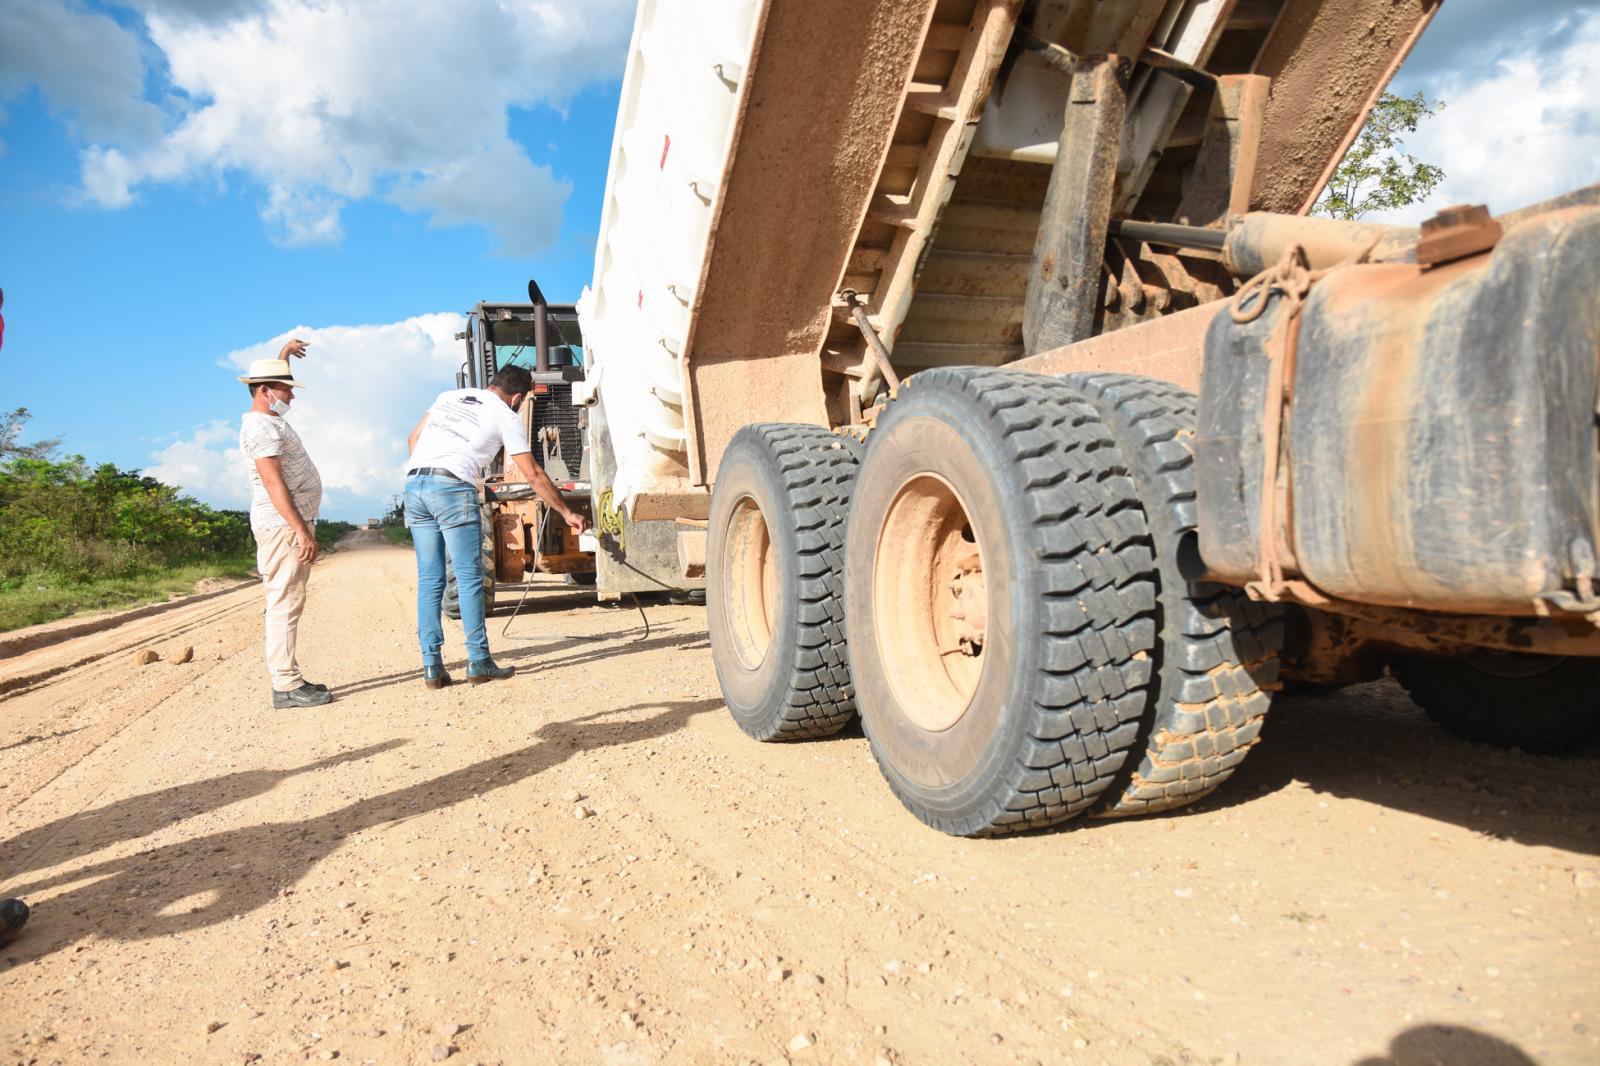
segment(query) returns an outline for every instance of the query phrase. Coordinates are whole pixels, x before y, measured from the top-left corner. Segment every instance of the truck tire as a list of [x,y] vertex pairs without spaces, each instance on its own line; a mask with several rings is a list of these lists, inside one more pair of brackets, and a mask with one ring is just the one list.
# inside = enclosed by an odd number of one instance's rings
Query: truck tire
[[839,731],[854,715],[854,697],[846,658],[842,596],[844,527],[861,445],[817,426],[769,423],[746,426],[735,434],[723,455],[714,485],[708,527],[706,598],[712,656],[726,704],[739,727],[758,741],[775,741],[827,735]]
[[1155,564],[1158,632],[1149,705],[1141,723],[1141,742],[1096,810],[1097,816],[1123,816],[1173,809],[1207,795],[1227,778],[1256,742],[1277,678],[1284,626],[1277,609],[1248,600],[1241,592],[1221,585],[1187,582],[1178,571],[1176,548],[1181,538],[1195,528],[1195,482],[1191,444],[1196,420],[1196,396],[1169,383],[1123,374],[1084,374],[1065,378],[1091,399],[1131,467],[1149,529]]
[[[483,597],[485,618],[491,615],[494,607],[496,581],[492,535],[491,514],[487,505],[480,505],[480,549],[481,567],[484,577]],[[446,583],[442,605],[442,612],[446,617],[456,620],[461,618],[458,585],[453,565],[446,554]]]
[[1057,379],[1015,371],[961,368],[927,370],[904,383],[869,437],[851,508],[846,547],[846,615],[852,676],[870,748],[892,790],[907,808],[936,830],[959,835],[995,835],[1046,827],[1089,809],[1110,785],[1139,735],[1156,637],[1154,574],[1147,527],[1128,466],[1097,411],[1078,388]]
[[1453,657],[1407,656],[1390,664],[1395,677],[1430,718],[1463,739],[1542,754],[1570,754],[1600,741],[1600,659],[1507,653],[1479,650]]

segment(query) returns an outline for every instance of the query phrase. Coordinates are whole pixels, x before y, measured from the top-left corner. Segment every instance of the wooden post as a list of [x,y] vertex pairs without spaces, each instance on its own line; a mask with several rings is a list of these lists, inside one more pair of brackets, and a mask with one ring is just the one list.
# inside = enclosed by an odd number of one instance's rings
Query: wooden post
[[1093,335],[1100,299],[1102,266],[1126,107],[1126,91],[1130,66],[1127,59],[1114,55],[1080,57],[1072,79],[1062,131],[1035,244],[1023,318],[1024,349],[1030,354],[1070,344]]

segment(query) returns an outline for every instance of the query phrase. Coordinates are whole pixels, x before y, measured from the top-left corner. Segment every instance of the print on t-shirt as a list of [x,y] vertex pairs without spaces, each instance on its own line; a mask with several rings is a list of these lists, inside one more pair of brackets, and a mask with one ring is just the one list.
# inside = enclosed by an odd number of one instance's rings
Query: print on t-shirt
[[480,389],[462,389],[441,393],[429,410],[426,422],[406,465],[407,470],[429,467],[446,469],[463,481],[474,482],[480,479],[484,468],[503,447],[509,456],[531,452],[527,431],[519,418],[497,394]]

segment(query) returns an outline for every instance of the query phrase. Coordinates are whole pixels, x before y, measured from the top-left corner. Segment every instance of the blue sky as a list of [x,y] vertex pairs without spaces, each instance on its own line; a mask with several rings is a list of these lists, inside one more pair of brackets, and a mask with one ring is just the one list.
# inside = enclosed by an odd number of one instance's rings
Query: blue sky
[[[0,279],[5,294],[0,407],[33,410],[29,437],[63,436],[65,451],[150,471],[216,505],[239,506],[244,481],[232,449],[246,396],[233,377],[247,359],[273,354],[286,335],[312,340],[294,416],[329,484],[326,516],[359,520],[377,512],[397,485],[404,433],[459,363],[456,316],[480,299],[519,299],[530,276],[554,299],[574,299],[589,280],[632,6],[629,0],[562,2],[304,0],[6,0],[0,7]],[[1498,211],[1594,180],[1600,149],[1600,6],[1552,0],[1449,0],[1394,87],[1447,98],[1451,106],[1412,141],[1413,152],[1445,167],[1450,180],[1416,215],[1443,203],[1485,199]]]
[[128,0],[127,4],[10,0],[0,8],[0,271],[6,321],[0,406],[32,410],[28,438],[61,436],[64,452],[147,470],[218,506],[239,506],[244,486],[233,444],[247,397],[234,376],[249,358],[271,355],[288,334],[312,340],[294,416],[329,485],[324,515],[354,519],[374,513],[397,485],[404,434],[460,362],[456,317],[481,299],[522,299],[530,276],[557,300],[575,299],[590,277],[632,5],[622,0],[577,5],[459,0],[451,5],[347,0],[313,7],[291,0]]
[[[512,124],[572,186],[555,244],[531,256],[491,252],[488,231],[481,225],[430,227],[426,218],[381,201],[358,201],[342,210],[343,240],[337,244],[285,247],[271,241],[259,215],[266,195],[238,177],[217,188],[204,181],[150,187],[128,208],[112,210],[70,204],[78,153],[64,126],[50,117],[36,92],[12,103],[0,180],[0,285],[5,289],[4,406],[28,405],[35,436],[65,435],[68,449],[131,466],[146,463],[148,448],[189,426],[197,412],[243,410],[243,391],[217,363],[224,355],[301,325],[392,323],[426,311],[464,310],[482,299],[524,299],[526,279],[536,276],[552,299],[574,299],[590,276],[618,86],[613,81],[583,91],[564,116],[544,108],[512,116]],[[315,379],[315,352],[305,374]]]

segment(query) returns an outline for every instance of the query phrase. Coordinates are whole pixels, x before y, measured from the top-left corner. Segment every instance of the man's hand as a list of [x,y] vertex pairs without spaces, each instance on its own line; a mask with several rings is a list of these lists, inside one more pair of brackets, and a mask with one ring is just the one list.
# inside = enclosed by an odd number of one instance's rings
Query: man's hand
[[530,452],[511,455],[511,460],[522,473],[527,482],[550,509],[558,513],[575,534],[581,534],[586,528],[585,520],[566,504],[559,491],[544,471],[533,462]]
[[291,339],[284,344],[279,354],[279,358],[286,361],[292,357],[306,357],[307,342],[299,339]]
[[316,560],[318,551],[314,533],[309,527],[303,527],[296,531],[296,549],[299,560],[309,565]]

